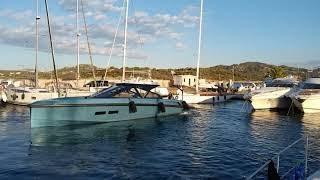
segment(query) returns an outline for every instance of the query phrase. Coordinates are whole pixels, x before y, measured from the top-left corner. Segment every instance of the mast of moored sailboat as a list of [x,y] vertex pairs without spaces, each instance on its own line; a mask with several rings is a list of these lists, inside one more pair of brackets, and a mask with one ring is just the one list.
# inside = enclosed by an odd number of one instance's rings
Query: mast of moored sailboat
[[35,56],[35,88],[38,88],[38,58],[39,42],[39,22],[40,18],[39,13],[39,0],[36,0],[36,39]]
[[80,40],[79,25],[79,0],[77,0],[76,3],[76,30],[77,46],[77,78],[76,76],[77,82],[77,86],[79,86],[80,72]]
[[122,71],[123,69],[122,76],[122,81],[125,81],[125,71],[126,61],[127,41],[127,32],[128,18],[129,2],[129,0],[126,0],[126,4],[125,19],[124,34],[124,39],[123,54],[123,64]]
[[50,46],[52,58],[54,72],[56,84],[57,91],[58,93],[59,98],[60,96],[60,90],[59,86],[58,77],[55,61],[54,51],[52,37],[51,32],[50,21],[48,9],[48,5],[47,0],[45,0],[46,15],[47,19],[48,30],[50,42]]
[[95,72],[93,61],[92,55],[91,48],[89,40],[88,31],[87,25],[86,18],[84,10],[83,0],[80,0],[82,13],[83,21],[85,29],[85,33],[86,37],[88,50],[90,63],[92,70],[93,78],[95,87],[97,87]]
[[202,33],[202,24],[203,8],[203,0],[201,0],[200,10],[200,14],[199,31],[198,48],[197,64],[196,81],[196,93],[200,92],[199,91],[199,70],[201,55],[201,49]]

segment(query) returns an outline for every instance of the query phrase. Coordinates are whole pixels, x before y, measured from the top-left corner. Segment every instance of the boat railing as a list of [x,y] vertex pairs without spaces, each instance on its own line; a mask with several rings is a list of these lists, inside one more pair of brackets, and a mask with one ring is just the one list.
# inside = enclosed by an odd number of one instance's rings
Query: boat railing
[[[288,149],[292,148],[292,147],[300,142],[303,142],[305,139],[304,150],[304,164],[305,162],[304,168],[304,172],[305,176],[307,175],[308,163],[308,153],[309,143],[308,136],[307,136],[299,139],[294,142],[286,147],[284,149],[277,153],[277,155],[276,155],[267,161],[254,172],[245,178],[246,180],[250,180],[253,179],[268,166],[271,161],[272,163],[272,159],[276,159],[276,167],[277,173],[279,173],[280,165],[280,156],[285,153]],[[282,179],[288,175],[295,167],[293,167],[285,173],[284,174],[283,176],[280,176],[281,178]]]

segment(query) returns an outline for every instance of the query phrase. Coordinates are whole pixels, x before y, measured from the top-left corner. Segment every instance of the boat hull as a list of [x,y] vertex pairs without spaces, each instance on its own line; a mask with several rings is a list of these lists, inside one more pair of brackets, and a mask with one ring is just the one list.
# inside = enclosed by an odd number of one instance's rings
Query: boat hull
[[34,102],[41,100],[45,100],[54,98],[58,98],[58,93],[52,93],[50,92],[46,93],[40,92],[42,93],[36,92],[28,92],[24,93],[16,92],[8,90],[7,93],[7,103],[8,103],[16,105],[28,105]]
[[[96,99],[96,103],[92,103],[92,100],[84,101],[78,103],[68,104],[64,104],[51,106],[37,105],[31,105],[31,128],[34,128],[48,126],[61,126],[79,124],[98,123],[102,123],[120,121],[140,119],[173,115],[176,114],[180,114],[183,110],[182,103],[179,101],[170,102],[167,100],[161,99],[160,101],[156,99],[140,100],[142,99],[126,99],[120,98],[118,99]],[[136,112],[130,112],[130,102],[134,102],[136,108]],[[165,112],[159,111],[159,103],[163,103],[165,108]]]
[[183,100],[184,101],[188,104],[213,104],[221,102],[224,102],[229,100],[235,95],[231,95],[213,96],[206,95],[192,94],[184,94],[183,97],[181,96],[178,97],[179,100]]
[[251,100],[251,104],[253,108],[253,109],[258,110],[278,109],[289,109],[290,106],[292,102],[290,98],[286,97],[279,97],[277,98],[252,98]]
[[309,98],[303,99],[305,98],[299,98],[293,97],[292,100],[294,104],[301,112],[308,113],[320,113],[320,108],[319,106],[320,98],[312,98],[314,99]]

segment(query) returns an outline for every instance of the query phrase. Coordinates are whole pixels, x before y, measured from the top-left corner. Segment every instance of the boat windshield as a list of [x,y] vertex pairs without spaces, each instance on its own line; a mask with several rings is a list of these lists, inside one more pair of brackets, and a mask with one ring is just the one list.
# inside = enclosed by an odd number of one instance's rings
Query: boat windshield
[[274,79],[271,83],[267,83],[266,86],[267,87],[293,87],[297,85],[298,83],[299,82],[292,79],[288,79],[278,78],[279,79]]
[[155,93],[150,91],[152,89],[158,86],[156,85],[134,84],[127,84],[123,83],[121,84],[117,84],[109,88],[103,90],[92,95],[91,96],[91,97],[98,98],[109,98],[113,97],[132,98],[157,98],[160,96],[159,95]]
[[305,83],[302,88],[303,89],[320,89],[320,84],[306,83]]
[[271,84],[266,84],[266,87],[293,87],[296,85],[292,83],[269,83]]

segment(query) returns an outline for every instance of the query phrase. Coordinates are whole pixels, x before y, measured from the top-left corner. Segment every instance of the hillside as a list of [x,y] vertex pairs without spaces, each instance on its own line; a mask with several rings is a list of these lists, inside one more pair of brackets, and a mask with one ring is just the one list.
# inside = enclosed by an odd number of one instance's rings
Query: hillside
[[[298,69],[293,67],[283,66],[278,66],[257,62],[246,62],[244,63],[231,65],[229,66],[225,65],[221,65],[205,68],[200,68],[200,77],[211,80],[227,80],[232,79],[233,71],[234,67],[234,74],[235,80],[262,80],[269,75],[274,76],[285,76],[289,74],[296,75],[301,77],[305,77],[307,70],[305,69]],[[172,71],[176,74],[189,74],[196,75],[196,68],[191,68],[165,69],[131,67],[126,69],[127,73],[127,77],[133,76],[147,77],[150,73],[153,79],[172,79]],[[17,79],[33,79],[33,72],[29,71],[16,71],[0,70],[0,79],[12,78]],[[75,79],[76,75],[76,67],[65,67],[58,70],[58,74],[59,78],[66,80],[70,80]],[[83,64],[80,66],[81,78],[92,78],[92,70],[90,65]],[[111,67],[108,71],[107,78],[120,78],[122,74],[122,68]],[[97,79],[101,79],[104,75],[106,69],[95,67]],[[54,76],[52,72],[39,72],[39,78],[48,79]]]

